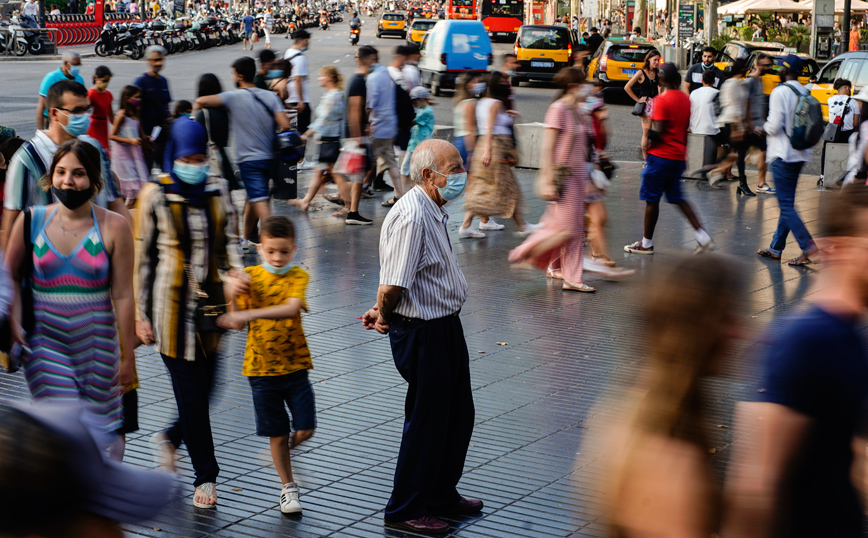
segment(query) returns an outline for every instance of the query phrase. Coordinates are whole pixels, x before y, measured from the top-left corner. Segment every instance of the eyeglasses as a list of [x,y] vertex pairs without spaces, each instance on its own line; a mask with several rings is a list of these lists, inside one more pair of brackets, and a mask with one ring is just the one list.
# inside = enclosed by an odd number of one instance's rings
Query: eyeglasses
[[94,109],[91,105],[90,107],[84,108],[79,107],[71,110],[61,107],[55,107],[59,110],[67,112],[71,114],[77,115],[84,114],[92,115]]

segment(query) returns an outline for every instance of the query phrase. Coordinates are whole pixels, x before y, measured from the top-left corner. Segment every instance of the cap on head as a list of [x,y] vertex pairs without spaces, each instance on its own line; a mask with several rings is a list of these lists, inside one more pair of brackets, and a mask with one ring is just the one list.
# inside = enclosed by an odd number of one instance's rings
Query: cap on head
[[788,54],[788,55],[775,58],[775,62],[779,67],[783,67],[793,72],[801,72],[803,62],[801,58],[794,54]]
[[430,94],[429,90],[422,86],[417,86],[411,90],[409,95],[412,100],[419,99],[426,99],[430,98]]
[[670,80],[675,75],[679,74],[678,69],[674,63],[661,63],[658,68],[661,74],[664,75],[664,79]]

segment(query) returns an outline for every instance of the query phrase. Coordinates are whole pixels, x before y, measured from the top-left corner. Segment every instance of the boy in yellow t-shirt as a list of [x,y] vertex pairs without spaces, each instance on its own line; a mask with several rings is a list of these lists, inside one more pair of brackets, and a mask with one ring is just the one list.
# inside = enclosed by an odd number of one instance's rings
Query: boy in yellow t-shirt
[[[258,435],[270,438],[271,454],[282,484],[280,507],[282,513],[300,513],[299,491],[293,477],[289,450],[312,436],[316,427],[315,401],[307,370],[314,368],[301,324],[300,311],[306,310],[305,289],[310,276],[291,262],[297,250],[293,223],[285,216],[269,216],[261,224],[259,252],[263,261],[262,265],[245,268],[251,279],[249,291],[234,298],[227,296],[230,312],[221,316],[217,323],[227,328],[239,330],[249,324],[243,372],[251,385]],[[286,409],[288,405],[292,420],[292,429]]]

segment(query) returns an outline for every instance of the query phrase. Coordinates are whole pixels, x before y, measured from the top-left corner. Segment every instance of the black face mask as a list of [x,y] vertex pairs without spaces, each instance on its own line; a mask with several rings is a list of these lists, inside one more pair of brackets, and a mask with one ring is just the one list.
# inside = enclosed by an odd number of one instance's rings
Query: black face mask
[[52,185],[51,188],[52,195],[64,206],[71,210],[75,210],[91,200],[93,196],[93,188],[91,184],[86,190],[63,189],[58,189]]

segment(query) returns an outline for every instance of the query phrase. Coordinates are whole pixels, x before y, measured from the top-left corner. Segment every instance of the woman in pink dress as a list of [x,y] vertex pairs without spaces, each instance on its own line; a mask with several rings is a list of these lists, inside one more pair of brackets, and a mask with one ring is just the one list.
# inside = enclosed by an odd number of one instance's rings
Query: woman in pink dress
[[[509,261],[514,264],[529,263],[546,271],[550,277],[563,280],[563,290],[593,293],[596,289],[583,283],[584,227],[585,201],[588,178],[588,135],[591,129],[587,116],[580,112],[577,103],[577,95],[586,76],[579,69],[565,68],[556,75],[554,81],[562,90],[561,97],[549,107],[545,120],[546,130],[544,136],[538,190],[541,198],[556,202],[549,204],[541,220],[544,225],[527,238],[525,242],[510,252]],[[557,165],[567,165],[572,171],[564,182],[561,192],[557,193],[554,183]]]
[[133,208],[140,189],[149,180],[149,174],[143,151],[143,144],[148,143],[141,130],[140,120],[141,89],[134,85],[126,85],[123,90],[121,96],[121,106],[115,118],[110,137],[112,150],[112,167],[120,181],[121,195],[126,199],[127,208]]

